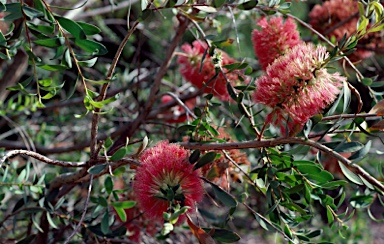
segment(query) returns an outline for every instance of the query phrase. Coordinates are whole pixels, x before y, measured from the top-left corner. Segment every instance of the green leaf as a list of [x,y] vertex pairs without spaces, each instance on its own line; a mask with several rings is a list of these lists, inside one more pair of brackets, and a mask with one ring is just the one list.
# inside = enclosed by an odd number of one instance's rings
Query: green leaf
[[369,151],[371,147],[372,141],[370,141],[372,140],[368,141],[366,145],[362,148],[349,157],[349,161],[350,160],[354,163],[361,161],[367,154]]
[[56,38],[42,39],[34,41],[34,43],[38,45],[47,47],[51,48],[55,48],[61,46],[63,46],[65,43],[65,38],[61,37],[58,37]]
[[17,19],[19,19],[23,17],[22,9],[20,3],[11,3],[9,4],[5,4],[7,11],[9,14],[4,17],[3,16],[4,21],[13,21]]
[[299,171],[304,174],[316,174],[321,172],[322,170],[319,166],[315,165],[311,165],[307,164],[309,165],[302,165],[296,166]]
[[104,213],[101,223],[101,230],[104,235],[106,235],[109,231],[109,215],[108,210]]
[[119,149],[110,157],[111,162],[112,161],[117,161],[121,159],[126,155],[127,151],[126,147],[123,147]]
[[125,210],[123,208],[119,208],[115,207],[114,208],[117,213],[119,217],[122,222],[126,222],[127,220],[127,216]]
[[67,66],[61,65],[51,65],[46,64],[42,65],[38,65],[38,67],[44,69],[44,70],[53,71],[60,71],[67,70],[68,68]]
[[45,16],[43,15],[45,14],[37,10],[26,5],[25,4],[22,8],[25,15],[29,17],[31,19],[41,17]]
[[75,44],[84,50],[92,54],[93,55],[105,55],[108,51],[106,47],[100,43],[96,42],[96,41],[81,39],[75,39]]
[[238,203],[237,202],[234,198],[234,197],[229,194],[229,193],[225,191],[220,187],[213,183],[208,182],[210,185],[211,183],[212,188],[215,193],[216,197],[225,205],[228,207],[233,208],[235,208],[236,207]]
[[369,29],[368,32],[369,33],[377,32],[383,30],[384,28],[384,23],[382,24],[377,26]]
[[370,78],[365,78],[361,79],[361,82],[366,86],[370,86],[373,82],[374,81]]
[[210,235],[216,240],[220,242],[227,243],[233,243],[238,241],[241,239],[239,235],[236,233],[232,231],[224,229],[216,228],[211,229],[207,228],[203,228],[204,231],[208,233],[212,233]]
[[352,182],[359,185],[363,185],[363,183],[359,177],[345,166],[343,163],[339,162],[338,162],[341,169],[345,177],[348,179]]
[[183,125],[177,128],[177,132],[180,133],[182,133],[188,131],[194,131],[196,127],[197,126],[191,125],[185,124],[187,125]]
[[39,84],[44,87],[49,87],[52,83],[52,81],[53,83],[52,78],[47,78],[45,79],[39,80]]
[[220,8],[225,2],[225,0],[213,0],[213,6],[216,8]]
[[309,238],[314,238],[321,235],[323,232],[321,229],[320,230],[316,230],[308,233],[306,236]]
[[83,22],[78,21],[77,24],[80,25],[80,26],[86,35],[93,35],[101,33],[101,30],[96,26]]
[[59,229],[60,228],[56,225],[51,216],[49,213],[50,212],[46,212],[48,222],[51,227],[55,229]]
[[325,183],[330,181],[334,179],[333,175],[330,173],[326,171],[322,171],[318,173],[309,174],[305,175],[308,179],[317,181],[319,183]]
[[111,202],[111,205],[116,208],[128,209],[133,207],[137,204],[136,203],[135,201],[120,201],[118,202]]
[[42,25],[36,25],[30,22],[27,22],[27,24],[28,28],[42,33],[47,35],[52,34],[53,34],[55,29],[54,27],[49,25],[50,26]]
[[351,206],[355,208],[364,208],[369,207],[374,199],[374,197],[370,195],[369,196],[365,195],[359,195],[351,197],[350,202]]
[[103,207],[108,207],[108,201],[106,200],[107,199],[101,196],[98,196],[98,203]]
[[363,148],[363,144],[362,144],[359,142],[349,142],[345,143],[341,143],[333,150],[339,153],[344,152],[355,152]]
[[325,183],[320,185],[322,187],[320,188],[330,189],[330,190],[338,188],[338,187],[346,185],[349,182],[342,180],[335,180],[337,181],[333,181]]
[[83,67],[89,67],[87,68],[93,67],[95,63],[96,63],[98,58],[96,57],[89,60],[83,61],[78,61],[78,64]]
[[59,23],[61,27],[71,34],[77,39],[86,39],[86,35],[85,33],[79,24],[72,20],[62,17],[58,17],[56,18]]
[[332,212],[329,208],[331,207],[327,206],[326,209],[326,211],[328,223],[329,224],[333,223],[334,219],[334,216]]
[[164,223],[164,225],[161,231],[161,234],[165,236],[166,235],[167,235],[171,232],[173,231],[174,227],[171,223]]
[[254,8],[255,8],[258,3],[258,0],[252,0],[248,1],[238,5],[237,8],[241,10],[250,10]]
[[200,168],[209,163],[213,162],[213,161],[215,158],[217,154],[218,153],[213,152],[209,152],[207,153],[201,157],[195,165],[193,169],[195,170]]
[[364,16],[360,16],[360,19],[359,24],[357,30],[359,32],[366,30],[367,27],[369,23],[369,19],[365,18]]
[[100,165],[95,165],[90,168],[86,171],[88,171],[88,173],[95,175],[100,173],[106,168],[107,164],[98,164]]
[[199,159],[200,155],[200,151],[201,150],[197,149],[194,151],[193,152],[189,158],[189,160],[190,164],[194,164]]
[[112,180],[110,176],[108,175],[105,179],[104,184],[106,191],[109,194],[111,194],[114,185]]

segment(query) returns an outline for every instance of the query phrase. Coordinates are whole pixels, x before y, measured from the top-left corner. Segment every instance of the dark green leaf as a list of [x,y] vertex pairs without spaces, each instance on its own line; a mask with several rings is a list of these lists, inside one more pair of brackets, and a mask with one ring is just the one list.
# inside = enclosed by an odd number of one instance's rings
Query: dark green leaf
[[25,15],[29,17],[31,19],[41,17],[45,16],[43,15],[45,14],[35,9],[28,6],[24,5],[22,8]]
[[101,31],[98,27],[87,23],[78,21],[77,24],[80,25],[80,26],[83,30],[86,35],[92,35],[99,34]]
[[325,183],[330,181],[334,179],[333,175],[330,173],[326,171],[322,171],[318,173],[308,174],[304,176],[311,180],[314,180],[321,184],[321,183]]
[[236,207],[238,203],[237,202],[234,198],[234,197],[229,194],[229,193],[225,191],[220,187],[215,184],[211,183],[210,183],[214,192],[215,192],[216,197],[225,205],[228,207],[232,208]]
[[104,185],[107,193],[110,194],[111,194],[111,193],[113,189],[113,185],[114,185],[112,180],[110,176],[108,175],[105,180]]
[[109,231],[109,215],[108,211],[105,211],[105,212],[102,219],[101,224],[101,230],[104,235],[108,233]]
[[349,161],[350,160],[354,163],[358,162],[364,158],[369,151],[371,147],[372,141],[370,141],[372,140],[368,141],[366,145],[358,151],[353,154],[353,155],[349,157]]
[[209,152],[207,153],[200,158],[202,159],[198,160],[198,161],[194,167],[194,170],[198,169],[209,163],[213,162],[213,161],[215,158],[217,154],[218,153],[213,152]]
[[86,39],[86,35],[85,33],[79,24],[72,20],[62,17],[57,17],[57,21],[58,21],[61,27],[71,34],[77,39]]
[[349,182],[342,180],[335,180],[337,181],[326,182],[328,183],[321,184],[321,188],[330,189],[335,189],[341,186],[343,186]]
[[299,171],[303,174],[316,174],[321,172],[323,170],[317,165],[298,165],[300,166],[296,166]]
[[364,85],[369,86],[373,83],[373,82],[371,78],[363,78],[361,81]]
[[107,199],[101,196],[99,196],[98,199],[98,203],[103,207],[108,207],[108,201],[106,200]]
[[105,55],[108,51],[106,47],[100,43],[96,42],[96,41],[81,39],[75,39],[75,44],[84,50],[92,54],[93,55]]
[[34,41],[35,44],[42,46],[53,48],[61,46],[63,46],[65,42],[65,39],[63,37],[60,37],[56,38],[42,39]]
[[256,6],[258,2],[258,0],[252,0],[248,1],[238,5],[237,8],[241,10],[250,10],[256,7]]
[[359,196],[355,196],[351,197],[350,202],[351,206],[355,208],[364,208],[369,207],[374,199],[374,197],[370,195],[371,196],[363,195],[357,195]]
[[196,149],[191,155],[189,158],[189,162],[192,164],[194,164],[199,159],[200,155],[200,150],[198,149]]
[[127,151],[126,147],[123,147],[119,149],[110,157],[111,162],[112,161],[117,161],[121,159],[126,155]]
[[142,11],[138,20],[141,22],[148,18],[152,12],[152,10],[148,9],[146,9]]
[[225,2],[225,0],[213,0],[213,6],[216,8],[220,8]]
[[363,149],[363,144],[362,144],[359,142],[349,142],[345,143],[341,143],[333,150],[340,153],[341,152],[354,152],[360,150],[362,147]]
[[98,165],[92,166],[92,167],[88,169],[88,173],[95,175],[100,173],[106,168],[107,164],[100,164]]
[[313,231],[307,234],[306,236],[309,238],[313,238],[318,236],[322,234],[323,231],[321,230],[317,230]]
[[204,228],[202,229],[208,233],[212,233],[211,236],[216,240],[220,242],[229,243],[231,243],[239,241],[241,239],[239,235],[236,233],[229,230],[223,229],[214,228],[213,231],[210,230],[212,229]]
[[3,16],[4,21],[12,21],[23,17],[23,15],[20,3],[11,3],[9,4],[5,4],[7,11],[9,14],[4,17]]

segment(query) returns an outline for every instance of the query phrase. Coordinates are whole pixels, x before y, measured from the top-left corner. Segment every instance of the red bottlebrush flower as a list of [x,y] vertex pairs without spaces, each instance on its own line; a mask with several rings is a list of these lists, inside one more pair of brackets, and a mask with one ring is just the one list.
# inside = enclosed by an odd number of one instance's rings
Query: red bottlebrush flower
[[[345,34],[348,37],[356,32],[357,25],[359,18],[358,11],[358,2],[351,0],[332,0],[328,1],[324,1],[322,5],[316,4],[309,14],[310,19],[309,23],[318,31],[328,37],[333,37],[340,41]],[[353,61],[367,58],[374,54],[373,52],[359,48],[355,52],[347,56]],[[370,48],[377,45],[373,43],[375,39],[375,33],[371,33],[360,40],[359,43]]]
[[267,66],[272,63],[275,59],[284,54],[291,48],[302,42],[300,38],[300,34],[297,30],[297,26],[291,18],[289,18],[283,23],[283,17],[272,17],[268,22],[266,18],[259,20],[257,24],[262,29],[258,30],[254,30],[252,34],[252,39],[255,53],[258,58],[263,70],[266,70]]
[[[193,207],[195,203],[200,201],[203,196],[203,191],[198,169],[193,171],[193,165],[189,163],[188,158],[189,154],[187,150],[176,144],[170,144],[166,141],[162,141],[144,152],[141,157],[141,164],[137,169],[135,179],[133,183],[133,189],[140,208],[143,210],[146,217],[155,220],[161,221],[163,217],[163,212],[167,212],[170,206],[178,204],[185,206]],[[189,211],[193,211],[192,207]],[[169,195],[172,195],[171,200]]]
[[[221,72],[215,79],[216,70],[215,72],[215,65],[213,62],[213,58],[207,52],[201,68],[202,58],[204,53],[207,48],[206,44],[196,40],[192,45],[188,44],[184,44],[181,48],[186,55],[182,55],[178,57],[178,63],[181,65],[180,72],[184,78],[195,86],[200,89],[206,86],[204,90],[205,93],[211,93],[224,101],[229,100],[229,95],[226,86],[227,81]],[[228,80],[234,85],[241,82],[240,75],[244,80],[243,74],[237,70],[227,74],[227,69],[223,68],[224,71]],[[216,48],[216,52],[221,54],[217,56],[222,60],[217,61],[223,66],[237,62],[237,61],[224,52]]]
[[[186,121],[187,119],[186,113],[185,109],[181,106],[180,105],[176,105],[176,106],[171,107],[166,113],[162,114],[168,123],[181,123]],[[174,100],[170,95],[164,95],[161,99],[162,104],[165,104]],[[185,105],[190,109],[192,109],[195,105],[196,103],[196,99],[186,100]]]
[[325,47],[320,46],[316,47],[311,44],[302,43],[294,47],[283,56],[281,56],[267,67],[266,74],[260,77],[256,81],[257,90],[254,94],[254,101],[271,107],[275,110],[267,116],[267,122],[272,122],[276,125],[280,125],[284,134],[284,121],[287,121],[287,115],[289,118],[288,125],[291,131],[293,129],[297,130],[297,126],[301,127],[313,116],[319,113],[327,106],[334,101],[336,97],[340,92],[339,88],[346,79],[338,73],[331,74],[322,66],[329,55],[326,51]]

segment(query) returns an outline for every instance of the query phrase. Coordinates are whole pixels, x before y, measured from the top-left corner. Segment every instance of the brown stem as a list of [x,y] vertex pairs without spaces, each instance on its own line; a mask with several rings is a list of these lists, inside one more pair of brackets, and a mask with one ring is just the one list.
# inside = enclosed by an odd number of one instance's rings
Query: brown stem
[[51,159],[40,154],[32,151],[24,150],[14,150],[6,153],[0,160],[0,168],[5,161],[5,160],[9,158],[20,154],[29,156],[38,160],[45,163],[57,166],[66,167],[82,167],[86,166],[87,162],[69,162]]
[[[97,108],[96,107],[92,117],[91,136],[91,143],[90,141],[91,156],[90,154],[91,159],[96,159],[98,155],[97,150],[97,144],[98,124],[100,116],[100,113],[99,113],[101,109]],[[112,79],[114,71],[123,50],[126,44],[136,28],[139,23],[137,20],[124,38],[119,47],[117,51],[110,67],[107,74],[106,79],[106,80],[110,81]],[[96,101],[101,101],[105,99],[106,98],[107,90],[109,85],[109,81],[102,86],[100,94],[97,98]]]

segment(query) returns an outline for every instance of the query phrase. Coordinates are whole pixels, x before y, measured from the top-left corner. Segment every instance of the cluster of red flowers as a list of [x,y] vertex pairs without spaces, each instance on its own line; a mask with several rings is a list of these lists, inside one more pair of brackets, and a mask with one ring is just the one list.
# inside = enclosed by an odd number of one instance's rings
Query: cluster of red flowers
[[215,68],[216,62],[221,66],[232,64],[238,62],[226,53],[218,49],[215,50],[217,54],[216,60],[207,53],[203,61],[203,56],[207,49],[207,45],[196,39],[192,44],[185,44],[180,48],[184,51],[184,55],[180,55],[177,62],[181,65],[180,72],[183,77],[199,89],[204,88],[204,93],[211,93],[226,102],[230,97],[227,90],[227,80],[234,85],[238,83],[242,82],[240,76],[244,79],[242,72],[235,71],[228,73],[227,69],[223,68],[226,78],[221,72],[216,76],[217,69]]
[[283,133],[286,121],[290,129],[297,125],[301,126],[313,116],[319,113],[328,105],[333,102],[340,91],[339,88],[346,79],[338,73],[331,74],[322,66],[329,55],[326,51],[325,47],[316,47],[311,44],[302,43],[292,48],[284,55],[276,59],[266,70],[266,74],[256,80],[257,89],[254,94],[254,98],[256,102],[264,104],[273,108],[273,112],[268,116],[267,121],[281,126]]
[[[309,14],[310,20],[310,24],[317,30],[328,37],[333,37],[340,41],[345,34],[348,37],[355,33],[358,23],[359,17],[358,2],[353,0],[330,0],[328,1],[324,1],[322,5],[316,4]],[[375,53],[367,49],[384,48],[382,33],[378,32],[367,34],[362,40],[359,41],[359,45],[365,48],[358,48],[355,52],[348,56],[352,61],[356,61],[367,58]]]
[[[141,164],[136,171],[135,179],[133,183],[133,190],[136,195],[139,207],[144,211],[144,215],[153,220],[161,221],[163,218],[163,213],[168,212],[173,204],[178,204],[191,207],[189,211],[193,211],[194,204],[202,199],[203,193],[202,185],[199,176],[201,171],[193,169],[193,165],[188,161],[189,152],[185,149],[176,144],[171,144],[165,141],[161,141],[153,147],[145,151],[140,158]],[[168,198],[173,195],[172,199]],[[181,222],[183,216],[181,216]]]
[[256,55],[263,70],[266,70],[267,66],[272,63],[275,59],[284,54],[290,49],[303,41],[300,38],[300,34],[297,30],[297,26],[291,18],[288,18],[283,24],[283,19],[280,17],[273,17],[268,21],[265,17],[256,22],[260,29],[254,30],[252,34],[252,39],[254,46],[254,50]]
[[267,117],[266,123],[271,122],[280,127],[283,134],[286,133],[286,125],[289,128],[290,134],[295,133],[302,128],[305,123],[313,116],[320,112],[327,106],[332,103],[340,91],[339,88],[346,79],[337,73],[331,74],[322,66],[329,55],[324,47],[316,47],[311,44],[307,44],[300,40],[299,34],[293,21],[289,18],[284,24],[281,17],[273,17],[268,21],[264,17],[258,23],[262,30],[254,30],[253,35],[253,40],[255,52],[259,59],[260,63],[267,73],[256,80],[257,91],[254,94],[254,100],[258,103],[266,105],[274,109]]

